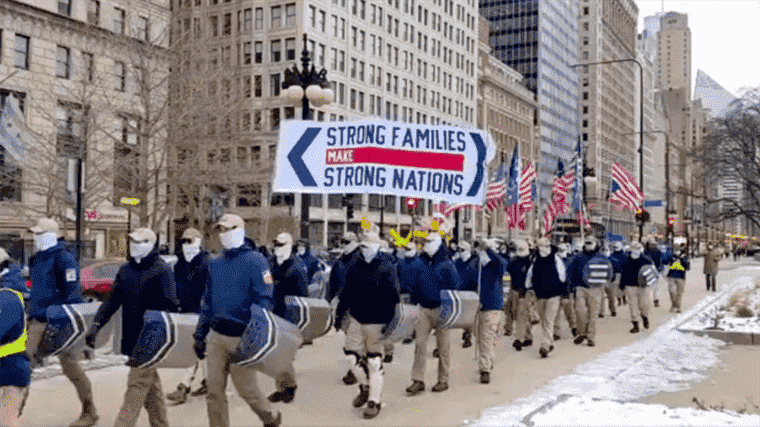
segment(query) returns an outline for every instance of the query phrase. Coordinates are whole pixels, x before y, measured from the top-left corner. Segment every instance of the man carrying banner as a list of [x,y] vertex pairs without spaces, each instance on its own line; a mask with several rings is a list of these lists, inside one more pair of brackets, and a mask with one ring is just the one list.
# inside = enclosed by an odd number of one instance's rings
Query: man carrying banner
[[[147,310],[167,311],[172,312],[177,311],[179,306],[173,272],[156,251],[157,235],[149,228],[140,228],[130,234],[130,261],[119,268],[113,283],[112,296],[101,305],[85,338],[86,345],[93,347],[99,331],[121,307],[123,326],[121,345],[121,354],[132,356],[144,323],[144,315]],[[130,367],[123,404],[115,422],[115,427],[131,427],[135,425],[142,408],[146,408],[152,426],[168,426],[166,407],[160,379],[156,368],[146,368]]]
[[[42,218],[30,230],[34,235],[35,256],[30,268],[31,280],[33,284],[30,294],[30,319],[27,329],[28,334],[27,351],[33,366],[39,363],[35,356],[47,324],[46,308],[55,305],[82,303],[82,292],[79,283],[79,266],[73,255],[67,251],[63,242],[59,241],[60,230],[57,221],[51,218]],[[63,351],[58,357],[65,376],[73,383],[82,406],[82,412],[79,418],[69,426],[74,427],[85,427],[94,425],[99,418],[94,402],[91,383],[84,371],[79,365],[75,354]],[[29,393],[28,388],[25,393]]]

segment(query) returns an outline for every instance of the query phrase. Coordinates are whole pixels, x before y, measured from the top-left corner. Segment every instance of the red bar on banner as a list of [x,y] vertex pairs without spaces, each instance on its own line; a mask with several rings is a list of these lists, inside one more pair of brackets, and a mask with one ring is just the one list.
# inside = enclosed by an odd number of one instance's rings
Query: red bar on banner
[[326,164],[340,164],[369,163],[405,167],[414,167],[459,172],[463,172],[464,162],[464,154],[458,154],[412,151],[413,150],[390,149],[374,147],[365,147],[353,149],[326,149]]

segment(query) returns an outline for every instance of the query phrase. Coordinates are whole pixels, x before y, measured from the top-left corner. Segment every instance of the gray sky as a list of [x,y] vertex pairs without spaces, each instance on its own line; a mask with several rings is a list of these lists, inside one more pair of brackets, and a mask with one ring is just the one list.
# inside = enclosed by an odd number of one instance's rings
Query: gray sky
[[688,14],[688,21],[692,38],[692,96],[696,71],[700,68],[731,93],[736,94],[739,88],[745,86],[756,87],[760,86],[760,55],[757,47],[760,42],[760,0],[636,0],[639,10],[639,33],[643,28],[643,18],[657,13],[663,10]]

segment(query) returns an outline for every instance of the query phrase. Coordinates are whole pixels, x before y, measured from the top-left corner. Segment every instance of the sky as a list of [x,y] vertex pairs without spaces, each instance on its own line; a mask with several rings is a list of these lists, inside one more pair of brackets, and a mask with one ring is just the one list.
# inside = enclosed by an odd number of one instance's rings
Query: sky
[[692,38],[692,97],[694,89],[694,83],[697,70],[701,69],[731,93],[736,94],[741,87],[760,87],[760,59],[756,52],[756,44],[760,37],[760,0],[636,0],[639,10],[638,32],[642,31],[644,17],[653,15],[663,10],[688,14],[688,22]]

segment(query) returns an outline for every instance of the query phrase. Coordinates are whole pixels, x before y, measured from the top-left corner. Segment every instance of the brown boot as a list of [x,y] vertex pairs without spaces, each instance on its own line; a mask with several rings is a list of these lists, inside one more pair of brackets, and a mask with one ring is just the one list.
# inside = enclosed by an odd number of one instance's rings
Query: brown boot
[[91,427],[95,425],[99,419],[93,401],[87,401],[83,403],[83,408],[82,413],[78,419],[72,423],[69,427]]

